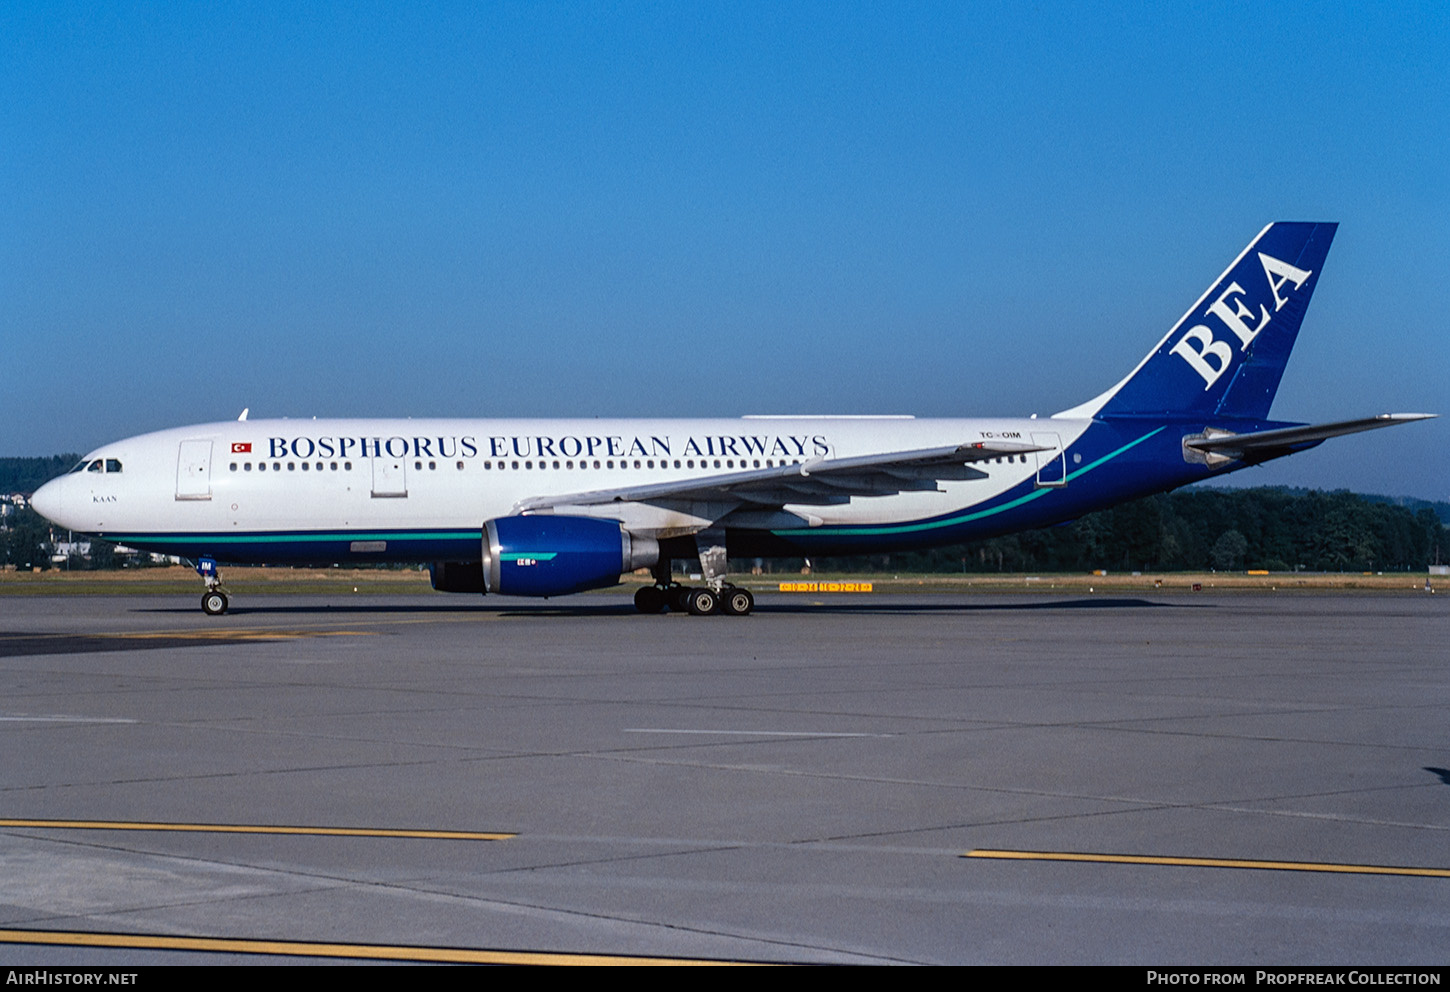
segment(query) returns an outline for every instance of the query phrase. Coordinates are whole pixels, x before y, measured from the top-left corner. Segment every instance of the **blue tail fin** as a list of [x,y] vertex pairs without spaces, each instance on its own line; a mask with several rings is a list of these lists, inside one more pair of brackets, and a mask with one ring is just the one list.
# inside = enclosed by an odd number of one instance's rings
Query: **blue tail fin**
[[1094,400],[1056,415],[1060,417],[1164,416],[1177,417],[1198,415],[1263,420],[1267,415],[1336,230],[1334,223],[1273,223],[1264,229],[1128,377]]

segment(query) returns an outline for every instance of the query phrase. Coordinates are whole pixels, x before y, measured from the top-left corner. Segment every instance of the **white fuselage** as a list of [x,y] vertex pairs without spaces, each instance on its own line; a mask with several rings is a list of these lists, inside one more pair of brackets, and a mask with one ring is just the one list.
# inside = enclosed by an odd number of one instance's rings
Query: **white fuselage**
[[[685,420],[266,420],[222,422],[161,431],[108,444],[88,454],[85,463],[118,466],[120,471],[76,471],[50,483],[35,495],[37,506],[47,517],[72,529],[101,536],[332,530],[366,532],[428,528],[477,530],[485,519],[511,514],[522,501],[539,497],[707,477],[746,469],[956,444],[1009,440],[1053,449],[980,463],[981,478],[942,482],[936,490],[851,498],[835,505],[784,506],[788,518],[814,525],[891,523],[939,515],[992,498],[1032,477],[1084,431],[1091,421],[1046,419],[958,420],[858,417],[762,418]],[[618,504],[581,510],[584,514],[621,519],[640,532],[666,536],[689,533],[720,514],[677,501],[669,508]],[[737,523],[752,526],[748,514]]]

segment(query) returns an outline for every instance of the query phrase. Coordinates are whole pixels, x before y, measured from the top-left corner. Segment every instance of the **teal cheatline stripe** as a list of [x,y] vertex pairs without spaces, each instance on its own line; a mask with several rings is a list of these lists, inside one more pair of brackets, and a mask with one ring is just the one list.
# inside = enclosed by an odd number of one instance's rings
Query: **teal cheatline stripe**
[[[795,528],[770,531],[777,536],[849,535],[854,536],[879,536],[921,532],[948,527],[992,516],[1042,497],[1053,490],[1044,488],[1035,490],[1015,499],[994,507],[937,520],[877,527],[841,527]],[[1070,482],[1128,451],[1166,429],[1166,424],[1066,475],[1064,481]]]
[[501,561],[516,561],[520,559],[527,559],[545,561],[554,559],[558,553],[550,552],[515,552],[513,553],[503,553],[498,556]]
[[262,544],[312,542],[442,540],[481,540],[481,531],[423,531],[419,532],[358,532],[250,534],[207,534],[171,535],[117,534],[116,539],[168,544],[193,544],[201,541],[210,544]]

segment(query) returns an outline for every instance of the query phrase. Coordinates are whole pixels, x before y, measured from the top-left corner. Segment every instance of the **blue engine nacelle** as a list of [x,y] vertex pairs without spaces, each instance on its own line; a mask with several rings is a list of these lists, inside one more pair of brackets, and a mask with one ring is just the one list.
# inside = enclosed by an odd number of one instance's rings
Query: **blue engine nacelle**
[[529,515],[498,518],[485,522],[482,543],[482,569],[485,588],[488,593],[545,597],[566,594],[617,584],[622,573],[656,564],[660,553],[655,539],[631,535],[618,521],[555,515]]

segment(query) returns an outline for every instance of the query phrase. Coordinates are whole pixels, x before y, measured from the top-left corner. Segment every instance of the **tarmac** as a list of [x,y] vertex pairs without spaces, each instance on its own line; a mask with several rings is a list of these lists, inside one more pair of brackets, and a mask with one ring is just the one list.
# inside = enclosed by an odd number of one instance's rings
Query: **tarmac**
[[760,595],[750,618],[636,615],[624,591],[543,602],[448,596],[254,596],[241,589],[226,617],[204,617],[193,596],[9,597],[0,606],[0,962],[9,965],[379,960],[592,963],[611,961],[962,964],[1442,965],[1450,942],[1449,596],[1424,594]]

